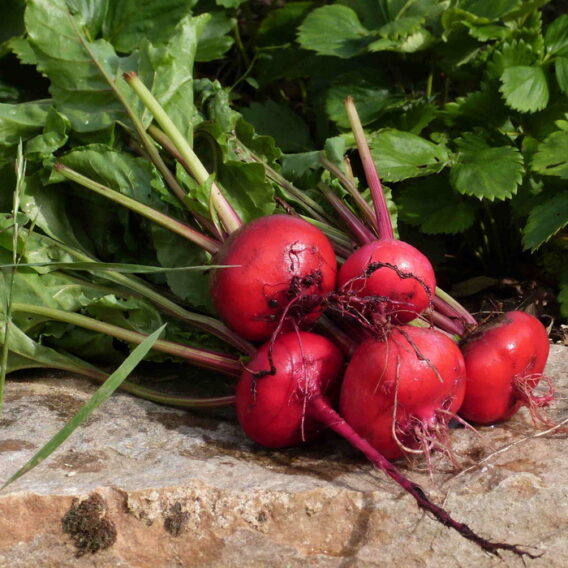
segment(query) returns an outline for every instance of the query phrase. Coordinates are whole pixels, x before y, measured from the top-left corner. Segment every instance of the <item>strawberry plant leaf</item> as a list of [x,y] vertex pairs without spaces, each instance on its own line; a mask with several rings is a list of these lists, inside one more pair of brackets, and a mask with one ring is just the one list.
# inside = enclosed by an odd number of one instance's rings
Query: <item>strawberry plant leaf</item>
[[317,9],[310,13],[299,27],[298,34],[298,41],[303,48],[312,50],[323,55],[332,55],[343,58],[353,57],[365,51],[374,36],[361,23],[356,13],[345,5],[329,5]]
[[397,201],[399,217],[405,222],[420,227],[421,231],[427,234],[456,234],[464,231],[473,225],[479,205],[473,201],[467,200],[455,192],[450,186],[446,177],[438,176],[431,176],[422,180],[417,180],[402,190]]
[[457,159],[450,171],[450,182],[453,188],[460,193],[490,200],[502,200],[511,198],[515,193],[524,173],[523,158],[520,152],[512,146],[490,147],[481,137],[468,133],[461,138],[457,140],[458,150]]
[[372,155],[381,177],[386,181],[398,181],[410,178],[424,176],[438,172],[444,168],[449,160],[449,151],[444,145],[437,145],[411,133],[390,129],[374,132],[369,135],[369,143]]
[[264,103],[254,103],[241,111],[245,120],[252,124],[257,132],[261,135],[272,136],[283,152],[303,152],[313,148],[313,144],[307,124],[300,116],[287,105],[277,103],[271,100]]
[[201,62],[207,62],[222,58],[235,41],[227,34],[233,30],[236,24],[236,20],[228,16],[223,12],[217,11],[211,13],[211,17],[207,20],[199,37],[195,56],[195,60]]
[[558,83],[561,90],[564,94],[568,94],[568,57],[557,57],[555,61],[555,72]]
[[547,52],[552,55],[568,56],[568,15],[564,14],[554,20],[547,28],[544,35],[544,39]]
[[523,244],[526,249],[535,250],[548,240],[561,229],[568,225],[568,190],[556,195],[550,199],[534,208],[529,215],[526,226],[523,230]]
[[508,105],[512,108],[521,112],[533,112],[544,109],[548,103],[549,97],[549,90],[547,78],[544,68],[539,66],[514,66],[506,68],[501,77],[502,85],[500,89]]
[[532,161],[531,166],[533,170],[541,174],[546,175],[558,176],[564,179],[568,179],[568,131],[563,130],[550,134],[539,146],[537,151],[534,155]]

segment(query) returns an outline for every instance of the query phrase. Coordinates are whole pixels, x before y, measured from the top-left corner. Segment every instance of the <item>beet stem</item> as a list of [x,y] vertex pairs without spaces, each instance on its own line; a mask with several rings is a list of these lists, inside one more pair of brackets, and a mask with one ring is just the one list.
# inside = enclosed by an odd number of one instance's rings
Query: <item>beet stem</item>
[[345,106],[348,117],[357,145],[359,153],[371,194],[377,219],[378,233],[379,239],[394,239],[394,233],[391,219],[381,182],[370,151],[361,122],[352,97],[345,98]]
[[373,465],[385,473],[407,492],[414,497],[419,507],[433,515],[435,519],[444,525],[457,531],[460,535],[476,544],[481,548],[491,554],[499,556],[499,550],[507,550],[519,556],[537,557],[515,545],[490,541],[478,535],[465,524],[454,520],[446,510],[432,502],[421,487],[404,476],[395,466],[358,434],[347,423],[329,404],[321,394],[310,400],[310,412],[313,417],[342,437],[366,456]]

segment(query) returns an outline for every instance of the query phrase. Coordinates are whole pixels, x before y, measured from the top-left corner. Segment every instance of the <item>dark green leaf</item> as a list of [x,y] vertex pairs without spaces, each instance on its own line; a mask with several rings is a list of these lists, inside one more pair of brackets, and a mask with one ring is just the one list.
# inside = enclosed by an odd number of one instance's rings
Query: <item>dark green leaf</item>
[[564,94],[568,94],[568,57],[557,57],[555,63],[555,67],[556,77],[560,88]]
[[550,135],[539,145],[538,150],[534,156],[531,165],[532,169],[537,172],[544,175],[558,176],[564,179],[568,179],[568,131],[558,131]]
[[269,100],[264,103],[253,103],[247,108],[242,109],[243,118],[253,125],[258,134],[272,136],[275,140],[277,145],[285,152],[289,153],[306,151],[314,147],[307,124],[301,117],[288,106]]
[[568,190],[556,195],[549,200],[535,207],[530,214],[526,225],[523,231],[523,244],[526,249],[535,250],[560,230],[568,224]]
[[551,55],[555,55],[568,56],[568,14],[563,14],[554,20],[547,28],[544,36],[547,52]]
[[185,16],[189,15],[197,0],[121,0],[117,1],[105,2],[107,8],[103,14],[102,33],[104,38],[111,42],[118,52],[129,53],[140,46],[145,40],[155,44],[168,40],[177,24]]
[[0,146],[11,146],[17,144],[21,138],[25,140],[41,131],[43,129],[50,106],[49,103],[43,103],[4,104],[0,104]]
[[211,13],[200,35],[195,56],[196,61],[203,62],[211,61],[222,58],[234,42],[233,38],[228,34],[234,29],[237,21],[223,12],[218,11]]
[[345,81],[341,84],[333,86],[326,92],[326,109],[328,116],[342,128],[349,128],[349,122],[345,112],[344,101],[347,96],[352,96],[356,104],[360,119],[363,125],[367,125],[379,119],[387,110],[400,106],[403,102],[402,97],[393,95],[386,87],[365,82],[352,83]]
[[497,20],[520,6],[523,0],[462,0],[459,4],[461,8],[481,18],[491,21]]
[[521,112],[533,112],[544,109],[548,103],[549,97],[549,91],[547,77],[544,68],[539,66],[514,66],[506,68],[501,77],[502,84],[501,89],[507,103],[510,107]]
[[402,221],[420,227],[421,231],[427,234],[453,234],[463,232],[474,223],[478,206],[473,202],[464,198],[455,192],[448,183],[447,177],[437,176],[431,176],[422,180],[417,180],[403,190],[397,200],[399,208],[399,216]]
[[282,7],[271,11],[262,21],[258,30],[257,42],[259,46],[272,46],[292,43],[295,38],[295,32],[309,10],[313,9],[313,2],[299,1],[295,2],[285,3]]
[[398,181],[409,178],[423,176],[438,172],[447,165],[449,158],[449,152],[444,146],[434,144],[420,137],[413,134],[392,129],[387,129],[373,133],[369,137],[369,142],[373,158],[377,166],[380,176],[386,181]]
[[450,182],[454,189],[460,193],[490,200],[490,201],[507,199],[514,195],[522,179],[524,170],[522,154],[513,146],[489,147],[483,139],[471,133],[468,133],[456,141],[459,149],[456,162],[450,170]]
[[340,5],[329,5],[317,9],[310,13],[299,28],[298,41],[303,48],[313,50],[323,55],[333,55],[338,57],[347,58],[355,56],[363,52],[372,39],[371,33],[362,26],[356,13],[348,7]]

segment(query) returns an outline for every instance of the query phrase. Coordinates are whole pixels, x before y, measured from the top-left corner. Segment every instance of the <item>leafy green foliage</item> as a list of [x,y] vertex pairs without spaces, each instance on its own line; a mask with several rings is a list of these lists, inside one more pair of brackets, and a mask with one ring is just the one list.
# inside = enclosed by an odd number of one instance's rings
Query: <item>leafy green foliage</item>
[[557,232],[568,224],[568,191],[562,192],[533,209],[529,215],[526,227],[523,232],[523,243],[526,248],[535,249],[551,238]]
[[438,172],[447,165],[449,158],[449,151],[442,145],[437,145],[411,133],[390,129],[373,133],[369,139],[372,155],[382,177],[386,181],[398,181],[410,178],[429,175]]
[[512,146],[496,147],[488,146],[483,139],[470,133],[455,141],[459,149],[456,160],[450,172],[450,181],[453,188],[460,193],[490,200],[499,199],[507,199],[512,197],[521,181],[524,169],[522,156],[518,150]]
[[563,131],[555,132],[549,135],[539,146],[532,160],[532,169],[537,172],[544,175],[557,176],[564,179],[568,179],[568,129]]
[[545,108],[549,99],[549,91],[547,77],[544,69],[539,66],[513,66],[506,68],[501,77],[502,83],[501,91],[505,97],[507,104],[512,108],[521,112],[534,112]]
[[372,35],[361,23],[356,13],[346,6],[337,4],[322,7],[315,10],[308,15],[298,29],[298,41],[303,48],[313,50],[322,55],[331,55],[346,58],[355,56],[363,52],[372,39]]

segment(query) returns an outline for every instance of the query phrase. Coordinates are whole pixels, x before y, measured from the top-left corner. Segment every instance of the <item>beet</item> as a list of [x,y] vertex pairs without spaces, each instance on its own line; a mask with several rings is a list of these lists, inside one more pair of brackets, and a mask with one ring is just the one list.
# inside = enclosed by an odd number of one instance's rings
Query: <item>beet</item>
[[292,328],[292,323],[306,328],[314,323],[322,313],[322,300],[335,288],[337,267],[335,254],[327,237],[317,228],[302,219],[285,215],[273,215],[254,220],[233,233],[222,247],[215,260],[215,264],[238,265],[233,268],[214,269],[211,282],[211,293],[214,304],[222,320],[245,339],[252,341],[264,341],[271,337],[281,323],[285,331]]

